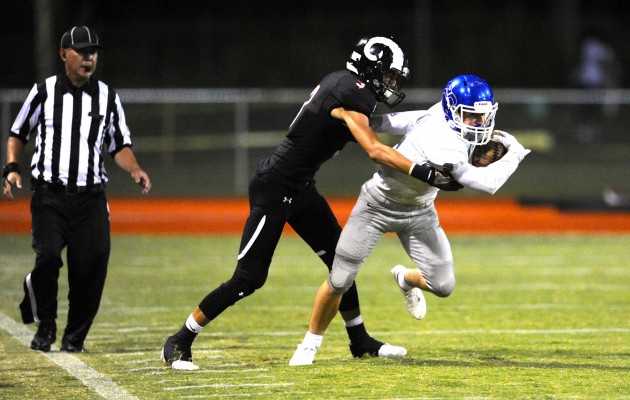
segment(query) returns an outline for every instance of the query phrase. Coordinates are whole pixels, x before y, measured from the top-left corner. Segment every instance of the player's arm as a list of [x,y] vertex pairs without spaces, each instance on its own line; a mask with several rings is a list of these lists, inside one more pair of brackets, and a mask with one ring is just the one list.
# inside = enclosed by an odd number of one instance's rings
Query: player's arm
[[338,107],[331,111],[331,116],[345,122],[352,134],[359,144],[373,161],[379,164],[390,167],[443,190],[458,190],[461,186],[448,179],[436,173],[435,169],[428,164],[424,164],[420,165],[413,162],[392,148],[380,142],[376,134],[369,124],[369,118],[365,115],[355,111],[347,110],[342,107]]
[[377,115],[372,115],[369,119],[370,126],[375,132],[399,135],[404,135],[416,125],[422,118],[428,114],[428,110],[416,110],[410,111],[392,113]]
[[504,157],[484,167],[476,167],[468,163],[463,164],[454,169],[451,173],[454,178],[465,187],[491,194],[495,194],[515,171],[522,160],[531,151],[526,149],[510,134],[503,132],[500,138],[494,137],[495,140],[499,140],[508,150]]
[[359,144],[374,162],[396,169],[407,174],[412,165],[412,161],[408,159],[392,148],[380,142],[375,132],[369,125],[369,118],[365,115],[359,112],[348,110],[341,107],[332,110],[330,115],[345,122],[352,134]]
[[507,180],[516,169],[518,163],[506,163],[507,160],[503,161],[507,155],[500,160],[486,167],[476,167],[468,163],[463,164],[451,173],[456,180],[465,187],[486,193],[492,194],[496,193],[499,189]]

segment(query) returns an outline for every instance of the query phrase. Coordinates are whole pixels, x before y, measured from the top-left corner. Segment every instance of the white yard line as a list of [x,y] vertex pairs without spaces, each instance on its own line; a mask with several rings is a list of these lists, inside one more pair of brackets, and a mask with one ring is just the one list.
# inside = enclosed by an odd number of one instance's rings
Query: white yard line
[[[91,389],[100,395],[105,399],[120,400],[138,400],[138,398],[130,394],[111,380],[111,378],[100,373],[84,363],[77,357],[68,353],[58,351],[58,348],[53,347],[51,352],[46,353],[40,352],[41,355],[50,359],[70,374],[78,379],[87,387]],[[0,312],[0,329],[3,329],[27,348],[29,348],[34,333],[23,325],[17,322]],[[24,351],[33,351],[29,349]]]
[[581,329],[490,329],[468,330],[444,330],[422,331],[401,331],[379,332],[374,332],[375,335],[393,334],[400,335],[473,335],[482,334],[496,335],[511,334],[534,335],[562,335],[585,334],[612,333],[630,333],[630,328],[583,328]]
[[[106,399],[138,400],[136,396],[130,394],[111,380],[111,378],[101,374],[84,363],[77,357],[67,353],[60,352],[54,346],[52,352],[40,354],[50,359],[88,387]],[[371,332],[380,335],[498,335],[511,334],[534,335],[564,335],[610,333],[630,333],[630,328],[584,328],[580,329],[490,329],[468,330],[429,330],[425,331],[417,330],[403,331]],[[20,323],[16,322],[0,311],[0,328],[6,331],[26,347],[29,347],[33,332]],[[173,391],[204,388],[268,387],[290,386],[294,383],[280,382],[281,383],[231,384],[206,384],[181,386],[165,388],[166,391]],[[255,332],[259,336],[298,336],[304,332],[275,331]],[[218,332],[212,333],[208,332],[207,336],[226,336],[237,337],[243,335],[251,335],[251,333],[225,332]]]
[[193,389],[210,388],[228,388],[251,387],[281,387],[292,386],[296,383],[271,383],[267,384],[261,383],[245,383],[243,384],[211,384],[191,385],[165,388],[164,391],[172,391]]
[[[545,335],[552,334],[557,335],[580,334],[617,333],[630,333],[630,328],[582,328],[580,329],[489,329],[467,330],[410,330],[388,331],[371,331],[371,334],[378,335],[441,335],[496,335],[511,334],[534,335]],[[304,332],[292,331],[256,331],[255,336],[280,336],[303,335]],[[231,337],[252,336],[253,332],[204,332],[204,336],[217,337],[227,336]],[[331,332],[330,335],[341,335],[343,333]]]

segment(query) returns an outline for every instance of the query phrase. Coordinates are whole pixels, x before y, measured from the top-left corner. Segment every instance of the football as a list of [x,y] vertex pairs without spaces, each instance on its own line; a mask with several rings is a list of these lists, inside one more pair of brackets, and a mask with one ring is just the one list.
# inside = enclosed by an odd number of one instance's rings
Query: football
[[503,144],[493,140],[491,140],[484,145],[475,146],[471,159],[471,164],[477,167],[485,167],[490,164],[502,158],[507,151],[507,150]]

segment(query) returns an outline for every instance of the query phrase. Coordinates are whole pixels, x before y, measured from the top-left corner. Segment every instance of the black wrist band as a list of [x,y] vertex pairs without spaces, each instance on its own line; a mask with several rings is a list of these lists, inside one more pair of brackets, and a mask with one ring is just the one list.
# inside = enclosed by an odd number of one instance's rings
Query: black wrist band
[[16,173],[20,174],[19,164],[16,162],[11,162],[6,165],[3,169],[3,173],[2,174],[3,178],[7,178],[9,174],[13,172],[18,172]]
[[411,176],[424,182],[428,183],[430,178],[433,171],[430,165],[426,164],[426,163],[421,165],[417,164],[414,164],[409,173]]

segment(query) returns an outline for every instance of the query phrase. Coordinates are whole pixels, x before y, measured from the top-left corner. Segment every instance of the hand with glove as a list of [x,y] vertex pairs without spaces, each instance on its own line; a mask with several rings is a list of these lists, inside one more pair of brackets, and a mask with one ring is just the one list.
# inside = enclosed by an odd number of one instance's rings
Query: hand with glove
[[[428,163],[419,164],[413,163],[409,171],[409,175],[439,189],[446,191],[456,191],[461,189],[464,187],[454,179],[446,169],[440,171]],[[452,171],[452,164],[445,164],[445,166],[450,166]]]
[[504,145],[508,151],[508,152],[512,152],[518,156],[519,162],[522,161],[525,156],[532,151],[524,148],[517,140],[514,136],[504,131],[496,130],[494,131],[491,139]]

